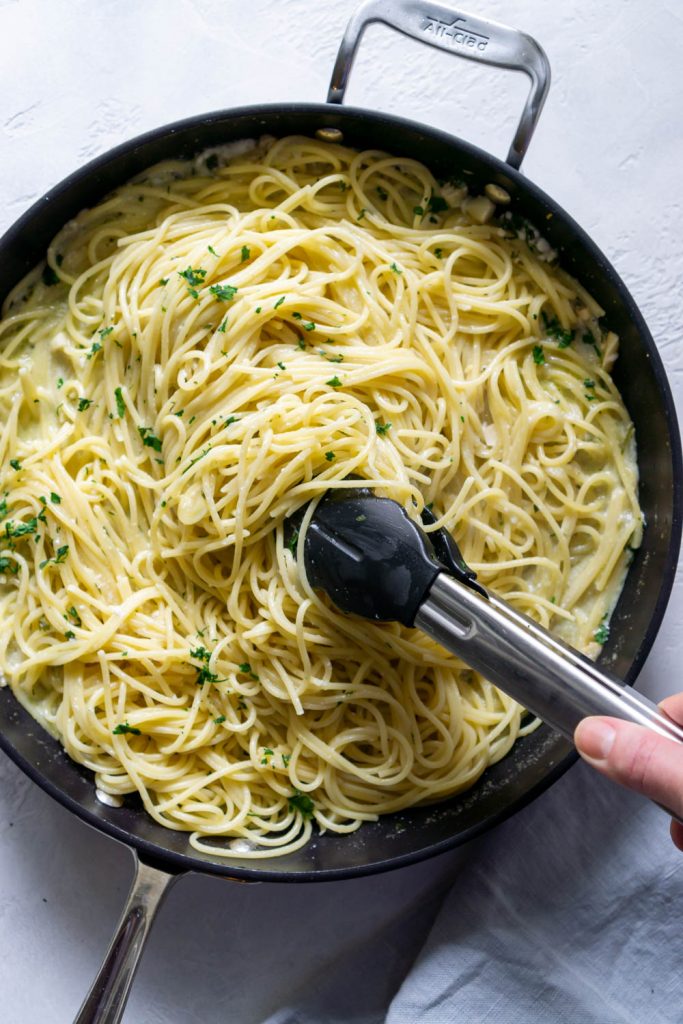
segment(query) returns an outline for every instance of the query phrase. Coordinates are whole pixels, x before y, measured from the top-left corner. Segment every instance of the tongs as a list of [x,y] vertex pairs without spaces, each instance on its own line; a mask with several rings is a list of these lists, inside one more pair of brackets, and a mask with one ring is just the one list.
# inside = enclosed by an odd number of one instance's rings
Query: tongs
[[[422,630],[539,718],[571,740],[577,723],[586,716],[607,714],[643,726],[667,738],[683,742],[683,729],[663,714],[656,704],[566,644],[482,586],[464,560],[452,536],[444,528],[426,533],[396,501],[376,496],[369,488],[354,487],[330,490],[317,504],[302,541],[306,577],[313,588],[325,591],[337,608],[375,621],[396,621]],[[287,523],[290,538],[302,523],[303,509]],[[437,521],[426,508],[421,517],[424,526]]]

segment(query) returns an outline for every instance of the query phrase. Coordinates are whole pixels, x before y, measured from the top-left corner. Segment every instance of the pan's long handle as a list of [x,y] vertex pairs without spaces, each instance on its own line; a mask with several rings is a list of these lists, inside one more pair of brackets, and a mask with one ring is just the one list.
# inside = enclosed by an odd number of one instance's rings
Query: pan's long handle
[[415,624],[548,724],[571,739],[578,721],[589,715],[606,715],[621,718],[646,727],[667,738],[683,742],[683,729],[664,715],[655,704],[553,636],[537,624],[491,594],[487,598],[444,573],[439,573],[415,618]]
[[122,1016],[136,969],[155,915],[166,893],[177,877],[141,863],[135,858],[136,872],[126,905],[103,963],[73,1024],[117,1024]]
[[372,22],[380,22],[413,38],[461,57],[501,67],[523,71],[531,80],[531,89],[506,160],[513,168],[519,168],[532,136],[550,85],[550,67],[545,52],[532,37],[513,28],[426,0],[367,0],[353,14],[347,26],[334,67],[327,98],[329,103],[342,103],[349,76],[363,32]]

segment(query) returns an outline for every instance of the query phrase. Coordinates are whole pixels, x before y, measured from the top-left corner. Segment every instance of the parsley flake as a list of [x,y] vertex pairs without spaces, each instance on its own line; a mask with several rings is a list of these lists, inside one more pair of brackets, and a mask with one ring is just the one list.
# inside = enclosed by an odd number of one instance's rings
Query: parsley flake
[[575,338],[575,330],[563,330],[557,317],[549,317],[543,309],[541,316],[545,330],[548,336],[557,340],[559,348],[567,348]]
[[243,245],[241,249],[241,262],[247,261],[250,257],[250,249],[247,245]]
[[404,272],[399,268],[395,262],[391,264],[390,269],[395,273],[400,275]]
[[604,645],[608,639],[610,634],[610,629],[609,625],[606,621],[606,615],[600,625],[593,634],[595,641],[601,645]]
[[295,789],[294,794],[288,797],[288,804],[291,810],[299,812],[304,819],[311,818],[313,815],[315,805],[310,797],[299,790]]
[[187,282],[188,286],[194,287],[202,285],[207,274],[207,271],[201,268],[193,268],[189,266],[183,271],[178,272],[181,277]]
[[285,301],[286,296],[282,296],[282,297],[278,299],[274,305],[273,309],[278,309]]
[[216,297],[220,301],[231,302],[238,290],[237,287],[230,285],[212,285],[209,289],[210,293]]
[[328,462],[331,462],[335,460],[336,456],[335,452],[329,451],[325,453],[325,457]]
[[324,383],[329,386],[335,388],[341,387],[342,383],[336,375],[329,380]]
[[78,412],[83,412],[87,410],[89,406],[93,404],[93,400],[88,399],[83,397],[79,399],[77,408]]
[[439,213],[448,210],[448,204],[443,197],[432,193],[432,194],[428,202],[428,209],[430,213]]
[[69,553],[69,545],[63,545],[58,548],[55,556],[51,559],[46,559],[39,563],[39,567],[42,571],[50,562],[57,565],[62,564],[66,559]]
[[245,674],[249,675],[253,680],[259,680],[259,676],[252,670],[250,663],[246,662],[245,663],[241,663],[238,667],[239,672]]
[[388,433],[392,426],[392,423],[389,421],[383,423],[379,421],[375,421],[375,425],[376,433],[381,436],[384,436]]
[[535,345],[532,352],[534,361],[536,365],[541,365],[545,364],[545,358],[542,346],[538,345]]
[[162,448],[162,441],[152,431],[152,427],[138,427],[138,432],[145,447],[149,447],[158,452],[161,452]]
[[121,387],[117,387],[114,392],[115,396],[117,410],[119,418],[123,418],[125,414],[126,409],[125,402],[123,396]]
[[9,461],[12,469],[18,471],[22,468],[20,460],[16,459],[10,459]]
[[113,734],[116,735],[130,734],[135,735],[141,735],[141,731],[138,728],[131,726],[127,723],[122,723],[113,728]]

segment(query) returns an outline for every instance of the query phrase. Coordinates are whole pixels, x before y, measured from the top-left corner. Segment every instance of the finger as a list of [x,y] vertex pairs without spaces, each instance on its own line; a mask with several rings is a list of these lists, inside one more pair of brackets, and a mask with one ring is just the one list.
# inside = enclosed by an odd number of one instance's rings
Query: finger
[[678,693],[668,697],[661,701],[659,705],[666,715],[679,724],[683,724],[683,693]]
[[683,819],[683,745],[660,736],[645,728],[613,718],[591,717],[580,722],[575,731],[575,742],[580,755],[596,769],[615,781],[660,803],[675,816]]
[[683,851],[683,823],[672,819],[670,831],[672,840],[679,850]]

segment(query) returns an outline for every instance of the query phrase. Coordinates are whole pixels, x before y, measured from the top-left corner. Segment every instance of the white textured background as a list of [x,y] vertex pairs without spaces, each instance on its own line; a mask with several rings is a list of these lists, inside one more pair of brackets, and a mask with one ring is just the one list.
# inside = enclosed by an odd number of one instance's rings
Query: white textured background
[[[555,1022],[603,1024],[678,1022],[681,941],[667,930],[680,916],[683,891],[678,855],[669,851],[661,813],[577,767],[537,803],[473,847],[387,876],[320,886],[236,886],[205,878],[182,879],[159,916],[125,1019],[128,1024],[359,1022]],[[335,52],[354,0],[0,0],[0,229],[8,225],[50,186],[95,154],[159,124],[212,109],[268,101],[324,99]],[[532,32],[547,50],[554,74],[552,91],[524,169],[592,234],[629,285],[655,336],[683,411],[681,172],[683,165],[683,26],[681,5],[673,0],[566,0],[484,0],[474,11]],[[1,757],[0,776],[0,1020],[5,1024],[61,1024],[72,1019],[104,950],[131,875],[127,852],[68,816]],[[470,65],[373,27],[354,71],[348,101],[427,121],[504,156],[526,88],[524,77]],[[657,697],[683,686],[681,671],[683,583],[679,580],[659,638],[640,680]]]

